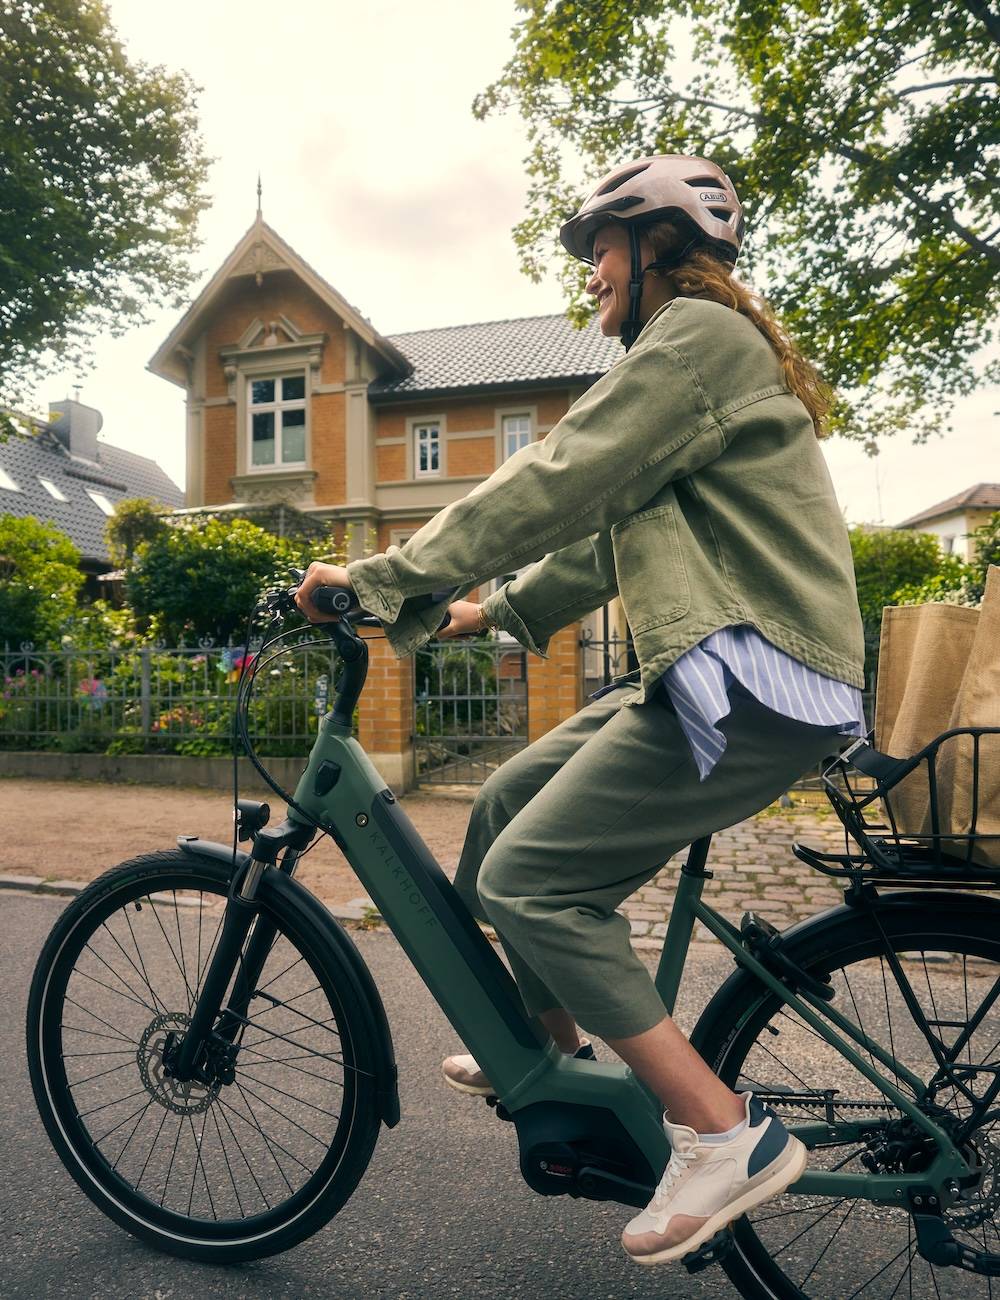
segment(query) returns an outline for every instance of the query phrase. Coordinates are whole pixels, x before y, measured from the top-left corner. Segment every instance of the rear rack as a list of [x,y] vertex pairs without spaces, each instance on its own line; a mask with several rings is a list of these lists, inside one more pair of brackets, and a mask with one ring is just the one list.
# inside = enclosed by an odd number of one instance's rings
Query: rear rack
[[[962,727],[943,732],[917,753],[901,759],[879,752],[865,737],[848,746],[821,775],[823,787],[845,830],[845,853],[830,853],[793,842],[793,852],[803,862],[829,876],[931,886],[961,885],[982,888],[1000,888],[1000,832],[982,832],[978,828],[984,797],[996,804],[996,790],[980,790],[982,736],[1000,737],[1000,727]],[[964,828],[943,824],[949,792],[940,782],[939,756],[969,765],[972,781],[962,795],[968,810]],[[904,808],[901,787],[905,780],[906,803]],[[997,739],[994,752],[1000,760],[1000,743]],[[955,747],[940,754],[946,744]],[[994,818],[1000,811],[992,806]]]

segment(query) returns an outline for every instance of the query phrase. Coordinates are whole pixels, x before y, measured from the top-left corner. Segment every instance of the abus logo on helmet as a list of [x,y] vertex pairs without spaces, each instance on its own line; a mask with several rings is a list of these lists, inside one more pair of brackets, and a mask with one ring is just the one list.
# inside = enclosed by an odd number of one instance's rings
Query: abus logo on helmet
[[701,192],[699,197],[702,201],[711,202],[722,202],[727,201],[729,196],[724,192]]

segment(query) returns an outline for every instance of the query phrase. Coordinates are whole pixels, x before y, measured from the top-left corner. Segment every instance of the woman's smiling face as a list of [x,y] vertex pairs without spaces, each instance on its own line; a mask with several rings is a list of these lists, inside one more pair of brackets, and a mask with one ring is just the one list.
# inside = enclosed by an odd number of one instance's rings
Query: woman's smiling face
[[[586,292],[597,297],[601,332],[606,336],[618,336],[629,311],[629,284],[631,272],[630,243],[627,231],[619,223],[609,223],[595,232],[592,250],[594,270],[585,287]],[[648,273],[644,278],[639,318],[643,323],[672,296],[661,278],[654,273]],[[640,232],[640,248],[641,264],[645,265],[654,260],[652,249],[645,235]]]

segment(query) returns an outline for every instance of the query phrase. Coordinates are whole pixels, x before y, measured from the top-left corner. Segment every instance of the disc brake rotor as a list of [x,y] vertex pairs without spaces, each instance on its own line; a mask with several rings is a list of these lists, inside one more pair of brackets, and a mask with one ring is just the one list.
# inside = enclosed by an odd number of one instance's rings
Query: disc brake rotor
[[137,1051],[137,1063],[143,1084],[155,1101],[167,1110],[179,1115],[202,1113],[208,1109],[219,1093],[220,1083],[207,1084],[194,1079],[183,1081],[167,1076],[164,1066],[164,1052],[170,1040],[182,1035],[191,1022],[191,1017],[179,1011],[156,1016],[143,1033]]

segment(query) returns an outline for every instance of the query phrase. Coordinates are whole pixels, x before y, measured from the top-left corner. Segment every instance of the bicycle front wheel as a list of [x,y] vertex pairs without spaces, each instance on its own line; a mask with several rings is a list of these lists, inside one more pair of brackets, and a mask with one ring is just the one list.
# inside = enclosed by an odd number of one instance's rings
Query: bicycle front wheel
[[[1000,910],[991,902],[966,895],[925,893],[876,904],[876,913],[849,907],[800,927],[784,948],[804,970],[834,985],[834,1005],[929,1088],[924,1107],[953,1134],[987,1100],[981,1119],[958,1145],[979,1169],[979,1178],[943,1216],[955,1239],[981,1252],[1000,1253],[1000,1138],[997,1109],[987,1096],[1000,1068]],[[811,1151],[809,1169],[858,1173],[916,1173],[928,1166],[933,1154],[925,1137],[887,1098],[785,1003],[748,976],[737,973],[721,988],[703,1015],[692,1039],[704,1058],[730,1087],[754,1090],[787,1124],[862,1123],[865,1137],[835,1141]],[[734,1223],[735,1248],[723,1265],[741,1295],[751,1300],[918,1300],[992,1300],[995,1284],[987,1277],[927,1263],[918,1253],[912,1218],[905,1209],[874,1204],[861,1198],[796,1195],[795,1187]],[[871,1057],[865,1057],[910,1098],[914,1091]],[[956,1069],[941,1066],[949,1057]]]
[[59,1157],[85,1193],[118,1224],[167,1252],[200,1261],[234,1262],[275,1254],[306,1238],[329,1220],[354,1191],[370,1159],[380,1129],[373,1030],[351,976],[302,908],[275,908],[262,888],[259,912],[277,931],[230,1052],[206,1083],[172,1080],[163,1057],[185,1032],[220,935],[230,877],[226,865],[176,850],[141,856],[104,874],[67,907],[40,953],[29,997],[26,1038],[31,1079],[38,1109]]

